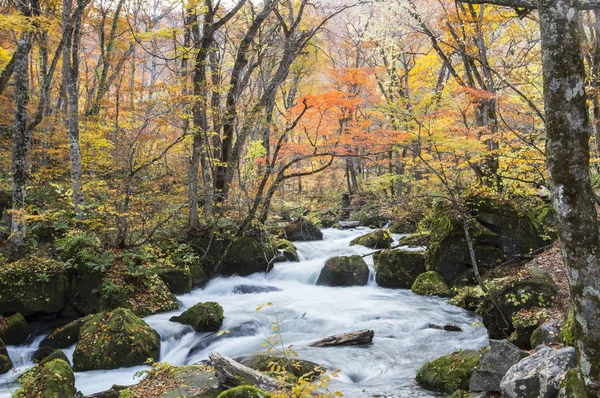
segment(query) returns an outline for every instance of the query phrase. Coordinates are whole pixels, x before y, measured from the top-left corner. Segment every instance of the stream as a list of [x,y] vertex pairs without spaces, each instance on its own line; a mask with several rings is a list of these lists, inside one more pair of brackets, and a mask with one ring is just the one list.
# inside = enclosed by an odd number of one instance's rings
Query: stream
[[[417,387],[414,379],[417,369],[425,362],[460,349],[476,349],[487,345],[487,330],[479,325],[479,316],[448,304],[445,298],[417,296],[407,289],[381,289],[375,282],[372,255],[365,258],[371,271],[369,285],[360,287],[327,287],[314,285],[326,259],[334,256],[369,253],[374,251],[361,246],[348,246],[351,240],[371,230],[362,227],[349,230],[324,229],[324,241],[295,242],[301,262],[277,263],[271,272],[242,277],[215,278],[204,287],[177,297],[182,304],[180,310],[145,317],[145,321],[161,335],[160,360],[179,365],[196,363],[207,359],[210,352],[215,351],[234,358],[265,351],[264,342],[272,334],[271,325],[277,318],[284,346],[292,345],[299,357],[342,371],[329,387],[331,391],[339,390],[347,397],[433,397],[440,396]],[[213,333],[197,333],[189,326],[168,321],[170,317],[197,303],[216,300],[224,309],[225,317],[223,328],[230,331],[218,337]],[[134,375],[148,366],[75,373],[77,388],[86,394],[107,390],[114,384],[125,385],[140,382]],[[16,368],[0,376],[0,398],[9,397],[18,387],[17,376],[33,365],[31,358],[45,334],[41,334],[29,340],[27,345],[8,346],[8,352]],[[307,345],[330,335],[361,329],[372,329],[375,333],[373,344],[361,347],[342,347],[312,348]],[[441,324],[454,323],[462,328],[463,332],[450,332],[428,328],[429,323]],[[240,295],[240,285],[245,290],[276,290]],[[256,312],[257,306],[270,302],[274,305]],[[73,346],[64,351],[71,360],[74,350]],[[394,235],[395,242],[402,235]]]

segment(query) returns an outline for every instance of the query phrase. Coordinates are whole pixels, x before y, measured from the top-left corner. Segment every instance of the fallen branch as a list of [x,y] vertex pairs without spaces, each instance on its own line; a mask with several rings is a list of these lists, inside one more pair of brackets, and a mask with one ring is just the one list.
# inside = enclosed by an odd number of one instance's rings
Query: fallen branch
[[232,359],[224,356],[216,352],[209,353],[209,356],[215,369],[215,374],[221,387],[225,389],[229,389],[237,387],[241,385],[251,385],[268,392],[279,390],[282,386],[278,381],[244,365],[243,365]]
[[361,330],[330,336],[318,341],[310,344],[309,346],[314,347],[326,347],[330,346],[351,345],[362,345],[371,343],[373,339],[374,335],[374,330]]

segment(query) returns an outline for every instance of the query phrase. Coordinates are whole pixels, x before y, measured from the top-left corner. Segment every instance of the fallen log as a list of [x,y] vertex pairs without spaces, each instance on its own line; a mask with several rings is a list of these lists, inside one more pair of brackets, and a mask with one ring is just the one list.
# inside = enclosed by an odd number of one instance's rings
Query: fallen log
[[358,331],[349,332],[331,336],[325,338],[316,342],[310,344],[309,346],[314,347],[326,347],[330,346],[353,345],[362,345],[371,343],[373,339],[374,335],[374,330],[360,330]]
[[225,389],[230,389],[242,385],[251,385],[267,392],[277,391],[282,386],[278,381],[244,365],[230,358],[224,356],[216,352],[211,352],[209,356],[215,369],[215,374],[221,387]]

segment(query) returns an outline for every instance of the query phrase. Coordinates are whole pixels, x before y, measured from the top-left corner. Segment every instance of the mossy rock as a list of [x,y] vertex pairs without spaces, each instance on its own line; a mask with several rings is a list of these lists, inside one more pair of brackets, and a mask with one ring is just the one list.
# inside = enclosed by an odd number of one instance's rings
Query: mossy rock
[[587,393],[585,381],[581,372],[579,369],[571,369],[567,371],[567,372],[560,386],[559,392],[557,396],[561,398],[591,398],[592,395]]
[[468,390],[468,386],[469,380],[474,370],[479,364],[481,355],[479,351],[469,350],[464,350],[440,357],[430,362],[425,363],[418,371],[416,377],[417,383],[423,387],[430,390],[451,393],[455,392],[457,389]]
[[350,246],[359,245],[367,247],[373,249],[387,249],[391,247],[392,240],[391,232],[387,229],[379,229],[353,239],[350,243]]
[[449,300],[449,304],[457,306],[465,309],[471,311],[477,310],[484,300],[485,295],[483,291],[480,286],[464,286],[457,289],[453,297]]
[[384,250],[375,257],[376,281],[379,286],[389,288],[410,288],[419,275],[426,272],[425,265],[425,252],[419,251],[396,250]]
[[68,272],[65,264],[49,258],[29,256],[11,263],[3,264],[0,268],[0,313],[20,313],[24,316],[41,313],[58,313],[64,308],[66,300],[66,293],[69,282]]
[[275,257],[277,251],[274,245],[268,241],[263,241],[252,236],[242,236],[231,241],[221,265],[217,272],[226,275],[235,275],[246,276],[258,272],[265,272],[269,269],[270,265],[267,260]]
[[418,233],[413,233],[407,236],[400,238],[399,243],[402,245],[414,247],[427,246],[430,240],[430,232],[416,232]]
[[429,296],[435,296],[448,297],[452,294],[448,286],[444,280],[439,274],[434,271],[428,271],[418,276],[412,285],[411,289],[415,294]]
[[369,274],[369,270],[367,265],[363,258],[359,255],[354,255],[350,256],[341,256],[329,258],[325,263],[317,280],[316,285],[335,286],[365,286],[368,282]]
[[49,398],[72,398],[76,396],[75,378],[72,370],[68,363],[61,359],[54,359],[36,367],[33,371],[28,372],[19,379],[21,386],[14,394],[12,398],[36,398],[40,397]]
[[127,367],[144,364],[148,358],[158,360],[160,344],[160,339],[158,333],[152,329],[141,319],[127,309],[117,309],[109,313],[103,313],[101,317],[86,322],[81,328],[78,341],[73,356],[73,363],[75,371],[82,371],[104,369],[115,369],[121,367]]
[[300,261],[296,246],[288,240],[283,239],[278,242],[277,247],[281,254],[285,260],[294,262],[298,262]]
[[223,392],[219,394],[217,398],[267,398],[271,395],[257,388],[252,386],[244,385],[245,386],[240,386]]
[[106,275],[101,270],[91,268],[84,264],[80,264],[73,269],[70,276],[69,287],[67,291],[67,297],[68,303],[77,311],[78,316],[96,313],[103,310],[102,305],[103,300],[102,295],[103,279]]
[[41,347],[46,346],[55,349],[62,349],[67,348],[73,345],[78,341],[81,328],[84,324],[90,321],[97,321],[102,318],[103,314],[99,313],[100,314],[92,314],[82,318],[80,318],[58,328],[44,338],[40,344]]
[[31,331],[30,327],[24,317],[19,313],[18,313],[6,318],[0,316],[0,337],[7,345],[15,345],[24,343],[27,339]]
[[190,274],[192,281],[192,287],[202,287],[207,283],[209,279],[204,268],[204,267],[200,261],[195,261],[190,267]]
[[296,220],[284,226],[283,229],[286,239],[292,241],[308,241],[323,240],[323,234],[319,228],[311,221],[304,217],[301,217]]
[[170,292],[174,294],[185,294],[190,292],[192,288],[192,277],[190,269],[186,265],[181,267],[165,268],[159,269],[157,273],[160,278],[166,285]]
[[8,372],[9,370],[13,368],[13,364],[7,351],[6,346],[2,339],[0,339],[0,374],[4,374]]
[[50,360],[57,359],[61,359],[70,364],[69,360],[65,353],[60,349],[56,349],[46,346],[42,346],[35,351],[33,355],[33,362],[37,364],[42,364]]
[[119,398],[153,397],[160,398],[178,398],[183,397],[206,398],[215,398],[224,390],[219,386],[213,370],[204,365],[195,365],[175,366],[164,363],[155,364],[153,371],[143,380],[138,384],[125,388],[118,394]]
[[221,328],[224,318],[223,309],[217,302],[208,302],[204,303],[198,303],[189,308],[180,315],[171,317],[169,321],[190,325],[198,332],[204,332],[217,331]]
[[277,373],[273,370],[280,366],[281,371],[285,371],[292,376],[292,380],[288,381],[292,383],[302,376],[306,379],[311,380],[323,373],[323,368],[319,365],[313,362],[300,359],[279,357],[260,353],[249,357],[242,361],[243,364],[251,368],[267,374],[267,375],[277,377]]
[[573,307],[569,307],[565,315],[565,319],[560,329],[557,340],[563,344],[567,346],[574,346],[575,342],[575,319]]

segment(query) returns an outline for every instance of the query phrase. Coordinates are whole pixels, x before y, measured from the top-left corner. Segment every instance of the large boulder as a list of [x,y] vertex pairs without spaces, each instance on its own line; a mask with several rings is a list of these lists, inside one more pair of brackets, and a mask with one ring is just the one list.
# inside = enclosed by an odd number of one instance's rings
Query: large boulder
[[500,383],[505,374],[510,368],[528,355],[525,351],[523,351],[506,340],[490,340],[490,348],[484,352],[478,367],[474,370],[469,382],[469,389],[472,391],[481,391],[500,392]]
[[368,283],[369,275],[369,270],[367,264],[361,256],[356,255],[350,256],[341,256],[329,258],[325,263],[317,280],[317,285],[336,286],[363,286]]
[[367,247],[373,249],[386,249],[390,248],[393,241],[391,233],[388,229],[379,229],[353,239],[350,243],[350,246],[359,245]]
[[398,250],[385,250],[374,256],[376,272],[376,281],[379,286],[389,288],[410,288],[418,276],[425,272],[425,252],[420,251]]
[[97,322],[104,315],[101,313],[99,314],[92,314],[82,318],[80,318],[58,328],[43,339],[40,344],[40,347],[49,347],[55,349],[60,349],[67,348],[73,345],[78,341],[81,327],[88,322],[93,321]]
[[149,357],[158,360],[160,341],[158,333],[152,329],[141,319],[128,309],[117,309],[109,313],[103,313],[101,317],[86,322],[81,328],[78,341],[73,356],[73,363],[75,371],[82,371],[104,369],[115,369],[121,367],[127,367],[144,364]]
[[557,396],[562,381],[566,372],[576,367],[576,355],[574,347],[568,347],[560,349],[554,349],[547,346],[541,346],[539,349],[510,368],[501,381],[500,385],[502,394],[506,398],[553,398]]
[[182,294],[189,293],[192,288],[192,275],[189,267],[185,266],[179,267],[166,267],[160,268],[157,272],[157,274],[166,285],[170,292],[174,294]]
[[0,341],[0,374],[2,374],[6,373],[11,369],[13,368],[13,364],[11,360],[7,350],[5,344],[1,338]]
[[206,332],[217,331],[221,328],[224,318],[223,309],[217,302],[208,302],[204,303],[198,303],[189,308],[180,315],[171,317],[169,321],[190,325],[198,332]]
[[438,358],[430,362],[425,363],[418,371],[416,377],[416,382],[423,387],[430,390],[451,393],[458,389],[464,390],[468,389],[469,381],[474,370],[478,365],[480,361],[480,355],[479,351],[469,350],[463,350],[444,356]]
[[75,379],[73,372],[68,363],[61,359],[54,359],[43,364],[37,366],[32,370],[23,375],[19,380],[21,387],[14,393],[13,398],[36,398],[40,397],[49,398],[72,398],[76,396]]
[[550,322],[546,322],[541,325],[535,329],[530,337],[530,347],[534,348],[540,345],[550,345],[555,343],[559,332],[554,323]]
[[323,240],[323,234],[319,228],[313,223],[304,217],[301,217],[296,220],[287,224],[283,227],[283,231],[287,240],[294,241],[308,241]]
[[0,268],[0,313],[14,313],[18,312],[26,316],[31,314],[60,312],[65,306],[67,288],[69,283],[67,268],[65,264],[52,259],[32,256],[28,256],[14,262],[3,264]]
[[30,327],[24,318],[20,313],[18,313],[6,318],[0,316],[0,337],[7,345],[15,345],[24,343],[27,339],[31,331]]
[[218,386],[218,381],[213,371],[210,371],[206,366],[196,365],[175,366],[164,363],[159,363],[152,372],[138,384],[126,388],[117,396],[126,397],[145,397],[168,398],[190,397],[199,398],[214,398],[224,390]]
[[434,271],[427,271],[417,277],[411,287],[412,292],[419,295],[433,296],[450,297],[451,292],[443,277]]

